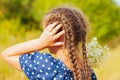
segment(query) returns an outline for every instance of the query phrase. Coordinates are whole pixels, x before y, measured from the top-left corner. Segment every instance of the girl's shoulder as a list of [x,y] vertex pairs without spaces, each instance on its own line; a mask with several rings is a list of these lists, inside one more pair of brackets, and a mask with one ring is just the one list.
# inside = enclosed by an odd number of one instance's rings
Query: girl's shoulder
[[39,64],[38,62],[41,61],[43,61],[47,63],[49,61],[54,60],[55,62],[55,60],[50,54],[46,53],[42,53],[35,51],[37,52],[29,53],[28,53],[20,55],[19,59],[20,63],[27,63],[31,62]]
[[[32,54],[28,53],[20,55],[19,60],[21,67],[22,71],[24,68],[24,66],[26,66],[30,68],[35,68],[36,66],[40,66],[44,68],[47,67],[48,67],[49,64],[49,67],[54,67],[52,66],[56,64],[56,59],[52,57],[53,56],[48,53],[42,53],[35,51],[37,52],[30,53]],[[50,65],[50,64],[51,64],[52,65]]]
[[[20,55],[20,59],[21,57],[24,58],[25,57],[30,59],[33,58],[35,58],[46,57],[49,58],[47,57],[51,58],[52,56],[48,53],[43,53],[37,51],[30,53],[27,53]],[[40,58],[42,59],[44,58]]]

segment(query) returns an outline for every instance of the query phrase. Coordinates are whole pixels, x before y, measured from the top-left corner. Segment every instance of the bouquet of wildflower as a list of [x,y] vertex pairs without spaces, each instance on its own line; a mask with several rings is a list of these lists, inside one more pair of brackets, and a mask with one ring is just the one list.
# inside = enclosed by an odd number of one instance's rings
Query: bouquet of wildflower
[[95,67],[93,68],[100,67],[100,65],[105,63],[105,61],[106,57],[110,55],[109,48],[108,49],[107,45],[103,46],[101,46],[98,42],[96,37],[94,37],[91,42],[88,43],[86,47],[87,47],[88,63],[89,61],[90,66]]

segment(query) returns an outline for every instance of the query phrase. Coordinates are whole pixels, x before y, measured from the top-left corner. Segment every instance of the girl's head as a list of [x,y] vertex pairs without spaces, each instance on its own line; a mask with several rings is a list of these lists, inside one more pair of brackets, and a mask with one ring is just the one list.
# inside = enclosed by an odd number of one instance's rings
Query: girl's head
[[[80,11],[73,8],[60,7],[55,9],[54,9],[48,13],[47,13],[43,19],[43,23],[44,27],[52,23],[57,22],[61,23],[63,26],[62,25],[62,29],[58,30],[61,31],[63,28],[65,31],[65,32],[63,40],[65,44],[64,46],[66,47],[69,53],[69,57],[71,61],[71,66],[72,64],[73,70],[74,80],[82,80],[83,77],[84,79],[85,80],[90,80],[90,71],[88,65],[86,51],[86,32],[87,34],[86,30],[87,26],[88,26],[85,18],[82,13],[81,11],[80,13]],[[78,51],[80,47],[81,48],[82,48],[83,59],[83,63],[84,65],[82,69],[83,69],[85,75],[82,75],[78,66],[78,61],[79,59],[77,58],[80,51]],[[81,46],[80,44],[81,42]]]

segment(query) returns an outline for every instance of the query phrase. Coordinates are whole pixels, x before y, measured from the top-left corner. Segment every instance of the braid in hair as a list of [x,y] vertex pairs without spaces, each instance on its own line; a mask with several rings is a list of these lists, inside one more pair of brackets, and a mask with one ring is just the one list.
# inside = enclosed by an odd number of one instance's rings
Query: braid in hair
[[[75,11],[73,8],[73,11],[76,15],[77,16],[80,18],[78,19],[80,24],[78,25],[83,26],[83,28],[82,26],[83,30],[81,34],[82,34],[82,38],[81,36],[82,42],[82,51],[83,59],[83,63],[84,65],[83,66],[84,72],[85,76],[84,74],[84,80],[91,80],[91,72],[90,68],[88,64],[88,60],[86,52],[86,27],[88,24],[86,23],[88,23],[86,19],[85,21],[85,16],[83,19],[84,14],[83,16],[82,12]],[[80,15],[80,13],[81,13],[81,14]]]
[[68,50],[69,54],[69,56],[71,63],[73,71],[73,74],[74,80],[81,80],[80,67],[79,69],[78,62],[78,58],[77,60],[78,56],[76,52],[76,47],[74,41],[74,36],[72,35],[74,35],[70,26],[72,25],[67,24],[63,25],[66,26],[67,30],[66,28],[66,39],[64,40],[68,41],[66,43],[67,45],[66,46]]
[[82,35],[82,40],[83,38],[82,43],[82,50],[83,58],[84,68],[85,80],[91,80],[91,76],[89,75],[91,75],[90,71],[90,67],[88,65],[88,61],[86,51],[86,40],[84,32]]

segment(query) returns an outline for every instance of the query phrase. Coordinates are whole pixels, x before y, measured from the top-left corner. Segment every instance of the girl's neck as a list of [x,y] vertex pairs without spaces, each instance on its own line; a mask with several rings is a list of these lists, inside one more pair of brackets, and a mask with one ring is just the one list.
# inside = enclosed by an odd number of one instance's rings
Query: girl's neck
[[[64,49],[63,48],[59,49],[56,53],[56,57],[62,61],[72,72],[72,69],[71,62],[69,58],[69,54],[67,50],[68,49]],[[78,63],[80,68],[82,68],[83,65],[81,59],[78,58]]]
[[67,50],[68,49],[61,49],[63,48],[59,49],[56,53],[56,57],[62,61],[70,70],[72,70],[71,66],[70,62],[71,63],[69,58],[69,54]]

